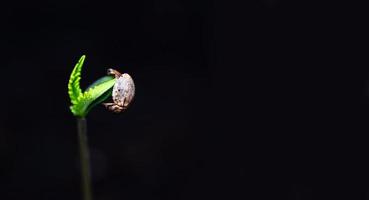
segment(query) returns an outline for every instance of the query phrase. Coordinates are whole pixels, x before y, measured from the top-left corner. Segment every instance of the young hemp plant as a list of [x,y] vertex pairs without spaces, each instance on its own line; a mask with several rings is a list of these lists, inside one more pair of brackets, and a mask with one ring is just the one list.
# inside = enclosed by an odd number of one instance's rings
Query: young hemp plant
[[91,179],[88,142],[87,137],[87,126],[86,117],[90,110],[97,105],[100,104],[112,95],[113,103],[104,103],[105,107],[109,110],[115,113],[119,113],[127,109],[133,99],[135,92],[135,86],[131,76],[126,73],[122,74],[116,70],[112,69],[108,69],[108,75],[104,76],[93,83],[84,91],[80,88],[81,72],[86,57],[84,54],[75,66],[70,76],[68,84],[68,92],[71,102],[70,110],[77,119],[77,126],[79,145],[81,168],[81,181],[84,200],[92,200]]

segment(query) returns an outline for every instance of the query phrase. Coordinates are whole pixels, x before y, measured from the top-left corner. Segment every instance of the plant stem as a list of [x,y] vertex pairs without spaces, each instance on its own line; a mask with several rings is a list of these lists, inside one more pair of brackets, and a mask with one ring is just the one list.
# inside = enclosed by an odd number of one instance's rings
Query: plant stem
[[81,174],[81,183],[83,194],[83,200],[92,200],[91,187],[91,176],[89,158],[89,152],[87,136],[87,124],[86,119],[82,117],[83,118],[77,118],[78,130],[79,148],[80,154]]

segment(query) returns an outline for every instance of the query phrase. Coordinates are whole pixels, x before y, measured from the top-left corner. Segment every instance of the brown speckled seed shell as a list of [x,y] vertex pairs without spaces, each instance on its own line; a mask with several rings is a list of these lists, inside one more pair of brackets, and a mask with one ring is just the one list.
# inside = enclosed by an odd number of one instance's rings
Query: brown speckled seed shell
[[126,109],[133,99],[135,94],[135,86],[133,80],[129,74],[125,73],[124,73],[117,79],[115,84],[113,88],[112,96],[114,103],[115,103],[120,106],[121,106],[125,109]]

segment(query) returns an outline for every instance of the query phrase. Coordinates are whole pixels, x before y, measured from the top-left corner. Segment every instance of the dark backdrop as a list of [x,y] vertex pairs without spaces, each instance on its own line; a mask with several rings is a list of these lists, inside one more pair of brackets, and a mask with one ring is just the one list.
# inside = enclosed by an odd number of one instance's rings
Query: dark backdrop
[[[350,45],[361,44],[357,38],[364,29],[357,25],[363,12],[347,5],[269,0],[258,0],[235,4],[229,2],[168,0],[150,1],[109,1],[93,2],[85,0],[56,2],[44,1],[4,2],[1,7],[1,47],[0,190],[0,199],[80,199],[78,151],[75,120],[68,109],[67,82],[72,68],[82,54],[88,55],[83,70],[82,87],[106,74],[106,69],[111,67],[131,74],[135,81],[137,90],[135,100],[126,112],[118,115],[108,112],[101,106],[95,107],[88,116],[88,133],[92,159],[93,185],[95,199],[238,199],[368,199],[367,128],[369,104],[367,84],[368,70],[360,62],[363,55]],[[359,70],[349,70],[359,65]],[[354,37],[346,33],[354,32]]]

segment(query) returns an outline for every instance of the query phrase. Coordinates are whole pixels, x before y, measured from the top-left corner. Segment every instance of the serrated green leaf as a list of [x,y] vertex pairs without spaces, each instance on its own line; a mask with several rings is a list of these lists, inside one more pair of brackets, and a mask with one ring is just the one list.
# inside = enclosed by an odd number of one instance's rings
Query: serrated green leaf
[[107,99],[111,95],[112,91],[112,87],[114,86],[115,82],[115,78],[111,76],[105,76],[99,79],[92,84],[83,92],[80,87],[81,73],[83,64],[86,56],[84,54],[75,66],[70,76],[68,84],[68,93],[71,100],[71,104],[70,109],[73,114],[78,117],[85,117],[88,113],[93,107]]
[[77,104],[78,102],[78,98],[82,95],[82,91],[80,87],[81,73],[83,64],[86,56],[84,55],[83,55],[75,66],[70,76],[70,78],[68,84],[68,93],[71,100],[72,104]]
[[[90,87],[79,97],[78,96],[76,103],[70,108],[74,115],[82,117],[86,116],[93,106],[97,104],[97,102],[101,102],[107,98],[109,97],[109,95],[105,96],[108,91],[108,95],[109,94],[109,90],[113,87],[115,83],[115,79],[114,78],[110,79],[110,78],[103,77],[97,81]],[[106,98],[101,99],[102,96]],[[111,95],[111,90],[110,93]]]

